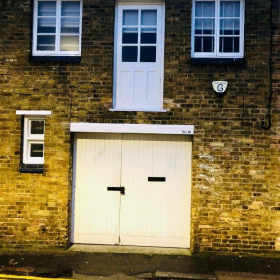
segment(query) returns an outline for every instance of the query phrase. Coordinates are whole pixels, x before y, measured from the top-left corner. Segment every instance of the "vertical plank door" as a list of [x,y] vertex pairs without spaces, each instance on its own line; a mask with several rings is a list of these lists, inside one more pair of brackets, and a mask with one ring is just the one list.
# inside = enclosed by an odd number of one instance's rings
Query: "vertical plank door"
[[181,247],[186,248],[190,246],[191,191],[191,137],[178,135],[139,135],[126,134],[124,137],[122,165],[122,184],[126,189],[126,195],[121,197],[120,239],[122,245],[154,246],[165,247]]
[[119,244],[119,222],[120,200],[120,192],[111,192],[107,191],[107,187],[120,187],[121,161],[121,135],[116,134],[80,133],[75,134],[75,161],[74,166],[75,170],[74,201],[73,227],[72,240],[73,243],[104,244]]

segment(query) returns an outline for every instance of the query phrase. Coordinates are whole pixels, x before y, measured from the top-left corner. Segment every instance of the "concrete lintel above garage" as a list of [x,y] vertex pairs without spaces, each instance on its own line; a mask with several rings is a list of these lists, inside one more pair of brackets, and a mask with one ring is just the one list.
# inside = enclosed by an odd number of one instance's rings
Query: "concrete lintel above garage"
[[152,134],[167,134],[188,135],[194,135],[194,125],[165,125],[143,124],[123,124],[101,123],[71,123],[70,128],[70,132],[86,132],[109,133],[129,133]]

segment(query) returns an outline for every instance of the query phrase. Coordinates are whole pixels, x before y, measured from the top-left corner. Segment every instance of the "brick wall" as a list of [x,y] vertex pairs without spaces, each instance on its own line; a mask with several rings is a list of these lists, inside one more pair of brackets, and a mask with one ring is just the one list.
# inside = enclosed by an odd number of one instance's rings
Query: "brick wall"
[[[164,72],[164,107],[170,111],[164,113],[130,112],[109,112],[112,102],[114,38],[114,1],[84,0],[83,17],[82,63],[66,62],[30,62],[32,14],[31,1],[7,0],[0,3],[2,34],[0,38],[0,132],[1,136],[0,155],[0,241],[2,246],[66,246],[69,241],[71,193],[72,139],[69,130],[69,122],[94,122],[176,124],[192,124],[196,127],[193,139],[192,204],[192,251],[213,251],[259,253],[275,253],[280,250],[280,181],[279,158],[280,139],[279,114],[280,109],[279,88],[279,6],[274,0],[273,18],[274,24],[272,77],[273,92],[271,106],[272,127],[267,130],[263,128],[261,119],[268,126],[268,109],[270,89],[269,59],[270,55],[270,1],[256,0],[246,0],[245,45],[246,65],[193,65],[190,58],[191,40],[191,1],[166,1],[165,65]],[[15,115],[15,110],[52,110],[52,115],[46,117],[45,163],[44,174],[23,174],[19,172],[21,136],[21,117]],[[215,80],[225,80],[229,82],[227,93],[223,98],[215,96],[211,83]]]

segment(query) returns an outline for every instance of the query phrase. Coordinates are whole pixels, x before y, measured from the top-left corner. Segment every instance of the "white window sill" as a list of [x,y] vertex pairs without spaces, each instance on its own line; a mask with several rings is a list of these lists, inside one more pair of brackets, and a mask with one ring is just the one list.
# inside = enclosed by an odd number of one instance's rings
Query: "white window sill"
[[109,109],[109,111],[115,112],[119,112],[123,111],[128,112],[152,112],[156,113],[159,112],[167,112],[170,110],[166,109],[159,110],[155,109]]

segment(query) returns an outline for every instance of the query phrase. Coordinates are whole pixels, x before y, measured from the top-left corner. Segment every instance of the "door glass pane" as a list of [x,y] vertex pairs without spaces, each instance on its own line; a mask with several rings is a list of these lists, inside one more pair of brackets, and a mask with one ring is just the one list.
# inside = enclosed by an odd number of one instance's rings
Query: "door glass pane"
[[45,35],[41,36],[38,36],[37,39],[37,50],[40,51],[54,51],[55,49],[55,35]]
[[123,44],[137,44],[138,42],[138,28],[123,28],[122,41]]
[[141,52],[140,55],[140,62],[156,62],[156,47],[154,46],[142,46],[140,52]]
[[122,62],[137,62],[138,48],[137,46],[123,46],[122,49]]
[[81,19],[73,17],[75,18],[62,18],[61,21],[61,31],[62,33],[66,33],[79,34],[79,30],[80,20]]
[[156,44],[157,42],[157,29],[155,28],[142,28],[141,31],[141,43],[144,44]]
[[33,134],[42,134],[40,135],[44,134],[44,121],[42,120],[33,120],[35,121],[31,121],[31,129],[30,133]]
[[61,36],[60,41],[60,51],[78,51],[79,49],[79,36]]
[[138,10],[124,10],[123,13],[123,25],[138,25]]
[[240,1],[221,1],[220,8],[220,16],[223,17],[240,17]]
[[38,16],[56,16],[56,1],[39,1],[38,4]]
[[32,143],[30,145],[30,157],[43,157],[44,153],[44,144]]
[[61,6],[61,16],[76,17],[80,17],[80,2],[78,1],[62,1]]
[[141,13],[141,25],[152,26],[156,26],[157,24],[157,10],[142,10]]
[[56,31],[56,18],[48,17],[50,18],[38,18],[38,23],[37,32],[40,33],[55,33]]

